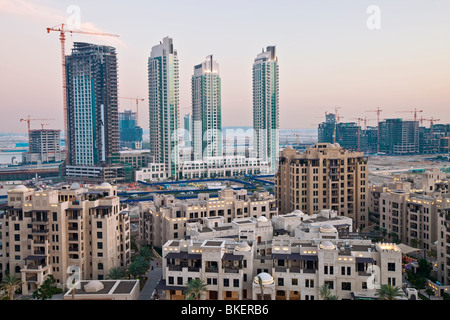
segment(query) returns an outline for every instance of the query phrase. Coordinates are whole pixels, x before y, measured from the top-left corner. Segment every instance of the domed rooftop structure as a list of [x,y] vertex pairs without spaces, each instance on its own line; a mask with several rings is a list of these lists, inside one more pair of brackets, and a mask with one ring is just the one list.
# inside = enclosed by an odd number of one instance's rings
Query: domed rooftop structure
[[301,210],[297,209],[292,212],[294,214],[298,214],[303,215],[304,214]]
[[259,222],[266,222],[269,220],[264,216],[263,215],[261,216],[256,220]]
[[340,148],[340,144],[339,143],[335,143],[334,145],[336,148]]
[[326,250],[333,250],[335,249],[335,245],[329,241],[324,241],[320,244],[320,248]]
[[243,251],[247,252],[251,250],[251,248],[247,242],[248,241],[243,241],[239,243],[235,248],[236,251]]
[[336,232],[336,228],[333,226],[329,224],[325,224],[320,227],[320,232],[325,233],[327,233]]
[[29,190],[26,186],[22,185],[17,185],[17,187],[16,187],[11,191],[27,191]]
[[71,184],[71,189],[79,189],[81,187],[79,183],[75,182]]
[[269,285],[274,283],[274,279],[273,278],[270,274],[263,272],[254,277],[254,283],[259,284],[259,278],[261,278],[263,286],[264,285]]
[[97,280],[91,280],[93,281],[89,281],[84,287],[84,291],[87,292],[91,293],[93,292],[97,292],[103,289],[104,287],[103,283]]
[[100,184],[100,187],[105,188],[112,188],[111,184],[110,184],[107,182],[102,182],[104,183]]

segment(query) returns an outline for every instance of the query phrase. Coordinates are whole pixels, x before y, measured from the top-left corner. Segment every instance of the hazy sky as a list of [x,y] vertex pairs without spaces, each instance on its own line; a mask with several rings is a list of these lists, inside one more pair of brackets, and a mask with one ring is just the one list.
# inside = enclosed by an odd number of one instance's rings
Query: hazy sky
[[[139,96],[147,99],[140,106],[140,125],[148,130],[148,113],[147,60],[152,46],[157,44],[166,36],[172,37],[180,59],[180,93],[181,117],[191,109],[191,77],[194,65],[201,63],[211,53],[219,64],[222,81],[222,112],[223,126],[252,125],[252,62],[263,47],[276,44],[280,70],[280,128],[316,128],[318,123],[324,120],[324,113],[338,107],[343,121],[353,121],[357,117],[377,118],[375,113],[365,112],[379,107],[383,110],[381,118],[395,117],[412,118],[412,113],[398,113],[416,108],[425,111],[419,116],[439,118],[441,123],[450,123],[450,0],[278,0],[249,0],[205,1],[201,0],[127,1],[0,0],[0,111],[0,132],[26,132],[26,124],[19,121],[21,117],[52,118],[56,120],[34,121],[31,127],[39,128],[41,122],[50,124],[46,127],[63,129],[63,121],[60,43],[56,32],[47,34],[46,28],[74,20],[74,11],[66,12],[72,8],[79,8],[82,29],[119,34],[120,38],[75,34],[67,37],[66,54],[70,53],[74,41],[82,41],[116,46],[118,52],[119,74],[119,96]],[[120,110],[135,108],[132,101],[120,100]],[[374,5],[379,9],[379,15],[367,8]]]

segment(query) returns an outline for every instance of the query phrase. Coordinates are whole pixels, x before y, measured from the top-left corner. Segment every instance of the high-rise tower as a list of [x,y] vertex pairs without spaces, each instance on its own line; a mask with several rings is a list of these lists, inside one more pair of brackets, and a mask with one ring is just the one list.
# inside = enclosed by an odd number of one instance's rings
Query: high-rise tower
[[194,67],[194,74],[192,77],[192,121],[193,125],[192,136],[194,160],[200,160],[206,157],[213,157],[222,156],[221,111],[221,79],[219,75],[219,64],[213,60],[213,56],[209,55],[204,62]]
[[72,54],[66,57],[66,69],[68,114],[67,121],[68,135],[67,139],[68,157],[68,163],[72,166],[84,166],[89,167],[111,163],[113,154],[119,151],[118,99],[118,84],[116,51],[114,47],[85,43],[75,42]]
[[172,38],[167,37],[158,45],[152,47],[151,54],[148,60],[149,107],[150,150],[151,153],[156,163],[164,163],[169,176],[176,177],[178,173],[179,159],[179,143],[178,139],[179,123],[179,69],[177,52],[174,50]]
[[279,75],[278,59],[275,46],[268,46],[266,51],[263,50],[256,58],[253,65],[253,118],[254,140],[254,146],[257,157],[265,161],[268,161],[271,168],[272,173],[276,173],[278,168],[279,150]]

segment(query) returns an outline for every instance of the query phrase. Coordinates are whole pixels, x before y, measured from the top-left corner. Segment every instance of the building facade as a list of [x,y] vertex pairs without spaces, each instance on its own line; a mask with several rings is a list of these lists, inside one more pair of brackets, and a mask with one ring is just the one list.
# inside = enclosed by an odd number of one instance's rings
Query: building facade
[[130,110],[126,110],[123,112],[119,112],[119,117],[120,139],[120,148],[138,149],[142,149],[143,132],[142,128],[137,125],[137,113]]
[[91,166],[111,163],[113,154],[119,151],[118,96],[117,98],[118,84],[116,49],[112,47],[85,43],[75,42],[71,55],[66,57],[67,93],[68,117],[67,116],[68,138],[66,136],[68,152],[68,164],[72,166]]
[[61,150],[60,130],[48,129],[44,129],[40,130],[30,130],[30,141],[29,152],[23,154],[23,163],[40,163],[55,162],[59,162],[64,160],[64,154]]
[[221,79],[219,73],[219,64],[213,60],[213,56],[209,54],[204,62],[194,67],[194,74],[192,77],[192,128],[193,160],[200,160],[206,157],[213,157],[222,156],[222,132],[221,109]]
[[246,189],[238,190],[227,188],[219,191],[219,197],[214,199],[210,199],[208,194],[199,194],[197,199],[180,200],[171,195],[163,195],[155,194],[153,201],[143,202],[139,203],[140,218],[139,222],[139,239],[146,244],[151,244],[160,247],[170,239],[183,239],[186,235],[186,224],[200,219],[206,217],[222,217],[228,222],[235,218],[265,215],[269,218],[277,213],[276,202],[273,196],[266,192],[256,192],[252,195],[248,195]]
[[177,51],[174,48],[172,39],[166,36],[161,43],[153,47],[148,62],[148,78],[149,110],[150,145],[149,149],[156,163],[165,163],[166,169],[171,177],[176,177],[178,173],[179,159],[179,145],[178,141],[179,127],[179,67]]
[[[377,288],[383,284],[402,287],[402,253],[395,244],[385,243],[373,243],[369,240],[357,239],[340,239],[337,229],[328,222],[332,221],[337,226],[348,218],[328,214],[328,218],[320,215],[324,219],[323,223],[317,224],[308,220],[308,215],[301,213],[289,213],[285,220],[282,214],[278,216],[277,228],[281,224],[292,232],[284,235],[275,235],[273,223],[263,215],[258,218],[240,218],[228,223],[221,221],[221,217],[203,218],[203,222],[189,223],[189,231],[190,239],[170,240],[163,245],[163,278],[156,288],[162,295],[163,299],[185,299],[183,292],[189,280],[197,278],[203,280],[207,288],[202,300],[321,300],[320,289],[325,283],[339,299],[378,299]],[[408,299],[404,293],[402,299]],[[259,279],[262,283],[262,290]]]
[[253,65],[253,110],[254,148],[256,152],[256,157],[268,162],[271,169],[271,173],[275,173],[278,169],[279,149],[279,72],[278,59],[275,46],[268,46],[266,50],[257,55]]
[[2,236],[2,247],[0,260],[1,274],[8,272],[22,278],[22,294],[30,294],[40,286],[51,273],[56,279],[58,288],[64,287],[73,270],[78,270],[80,280],[105,279],[111,269],[115,267],[126,267],[130,262],[130,224],[127,210],[121,206],[116,187],[104,182],[102,185],[82,189],[77,183],[59,189],[37,190],[29,189],[22,185],[8,192],[8,203],[1,208],[0,229]]
[[355,229],[364,229],[368,224],[368,167],[367,160],[361,152],[350,152],[344,149],[337,144],[317,143],[314,147],[308,148],[302,153],[290,147],[283,150],[280,156],[279,170],[275,176],[275,192],[278,202],[279,213],[286,213],[297,209],[309,214],[317,213],[321,210],[327,208],[337,211],[339,215],[351,217],[355,225]]

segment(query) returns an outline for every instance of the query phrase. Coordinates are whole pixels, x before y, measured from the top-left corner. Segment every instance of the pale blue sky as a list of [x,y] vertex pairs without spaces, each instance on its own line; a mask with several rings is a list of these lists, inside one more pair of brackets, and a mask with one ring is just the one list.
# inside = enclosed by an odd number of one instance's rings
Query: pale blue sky
[[[357,117],[375,118],[375,114],[364,111],[379,108],[383,109],[382,117],[398,117],[411,118],[411,114],[395,112],[416,108],[424,109],[422,116],[440,118],[442,123],[450,121],[450,1],[446,0],[283,0],[279,1],[251,0],[205,1],[201,0],[143,1],[100,1],[0,0],[0,29],[2,48],[0,52],[0,109],[6,113],[0,119],[0,131],[25,132],[26,125],[18,120],[28,115],[37,118],[54,118],[49,127],[63,129],[60,47],[57,33],[47,34],[45,28],[64,22],[70,16],[66,11],[71,4],[80,8],[82,26],[120,35],[119,39],[81,35],[68,36],[67,55],[74,40],[117,46],[119,66],[119,96],[147,96],[147,61],[151,48],[166,36],[172,37],[180,58],[180,90],[181,116],[190,109],[191,97],[190,80],[194,65],[202,62],[211,53],[219,64],[222,81],[222,110],[223,126],[252,125],[252,109],[251,72],[253,60],[263,47],[276,44],[280,67],[280,128],[314,128],[323,120],[324,112],[339,106],[343,121],[352,121]],[[366,23],[369,16],[366,10],[371,4],[380,7],[381,30],[368,30]],[[140,107],[140,125],[148,130],[148,106],[146,100]],[[121,111],[135,106],[129,101],[121,100]],[[37,129],[40,125],[37,120],[33,125]]]

